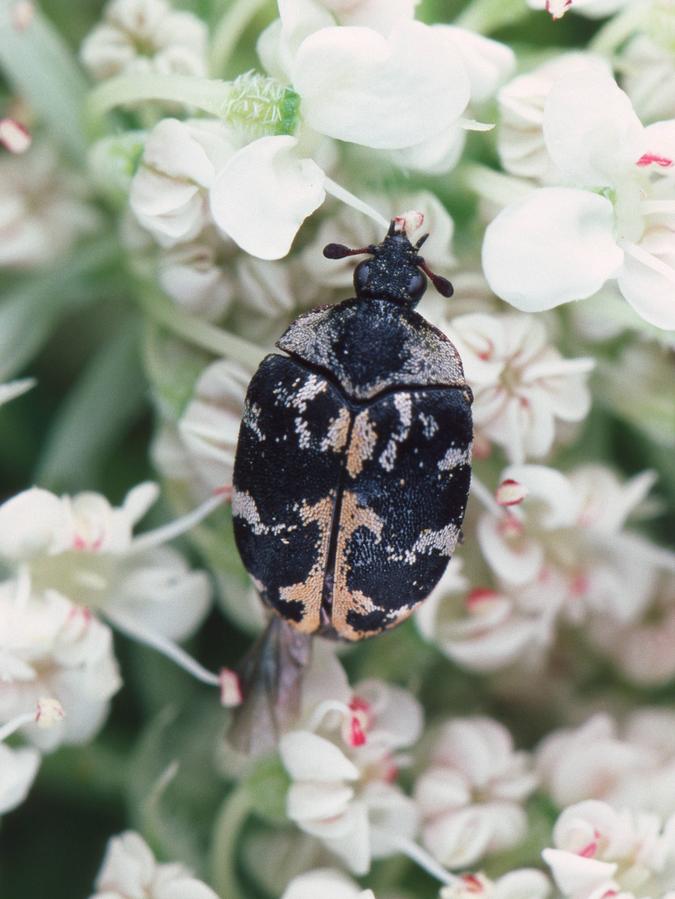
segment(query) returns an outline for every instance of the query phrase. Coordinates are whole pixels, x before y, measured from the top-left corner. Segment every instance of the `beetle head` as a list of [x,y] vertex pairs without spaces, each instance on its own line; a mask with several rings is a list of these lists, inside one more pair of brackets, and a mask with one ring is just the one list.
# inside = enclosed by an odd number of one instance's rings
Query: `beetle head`
[[450,297],[454,289],[448,280],[431,272],[424,259],[417,253],[429,234],[425,235],[414,245],[409,241],[404,228],[401,228],[397,220],[393,220],[386,236],[380,244],[354,249],[338,244],[328,244],[322,251],[327,258],[336,259],[354,255],[367,254],[372,257],[359,263],[354,272],[354,283],[357,297],[390,300],[411,308],[417,304],[426,290],[427,276],[443,296]]

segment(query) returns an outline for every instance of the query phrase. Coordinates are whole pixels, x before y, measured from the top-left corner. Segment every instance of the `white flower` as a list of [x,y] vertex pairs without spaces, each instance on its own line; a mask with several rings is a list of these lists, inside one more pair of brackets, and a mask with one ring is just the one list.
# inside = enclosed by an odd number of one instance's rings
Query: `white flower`
[[217,321],[223,318],[232,303],[235,293],[235,281],[226,263],[224,241],[210,229],[192,241],[164,249],[160,253],[158,268],[158,279],[161,287],[177,304],[188,312],[209,321]]
[[515,78],[502,87],[497,96],[499,111],[499,124],[497,132],[497,145],[502,166],[508,172],[517,176],[537,179],[546,182],[555,181],[557,171],[546,147],[543,128],[546,102],[554,84],[577,72],[594,68],[610,74],[610,68],[606,61],[600,57],[580,51],[558,55],[532,70]]
[[452,719],[445,724],[432,750],[430,765],[416,781],[415,798],[423,818],[423,837],[425,845],[442,864],[452,868],[470,865],[487,854],[513,848],[525,837],[527,820],[522,804],[535,787],[536,782],[527,753],[514,751],[511,736],[501,724],[489,718]]
[[203,882],[195,878],[189,870],[179,863],[158,863],[150,849],[140,835],[132,831],[127,831],[109,841],[103,863],[96,880],[96,891],[90,899],[177,899],[218,899],[216,893]]
[[141,225],[148,230],[161,245],[168,246],[194,239],[210,222],[208,206],[208,193],[219,171],[234,152],[230,131],[219,121],[204,119],[182,121],[172,118],[162,119],[153,129],[146,140],[142,162],[132,181],[130,196],[130,206]]
[[210,364],[202,373],[196,383],[192,397],[179,421],[175,431],[167,426],[153,446],[153,459],[164,476],[175,482],[186,484],[192,499],[202,501],[219,488],[231,486],[234,458],[247,388],[253,372],[230,360],[219,360]]
[[640,34],[631,39],[622,52],[617,65],[622,75],[622,83],[638,114],[647,121],[657,121],[675,118],[675,63],[671,50],[647,34]]
[[440,899],[545,899],[551,893],[551,885],[548,879],[541,871],[525,868],[512,871],[500,877],[495,881],[488,878],[482,873],[462,875],[452,884],[441,889]]
[[244,250],[263,259],[280,259],[288,253],[296,233],[303,221],[322,204],[325,198],[324,173],[313,160],[298,154],[298,138],[288,135],[263,137],[245,146],[236,152],[218,174],[210,194],[211,213],[217,226]]
[[590,800],[568,807],[558,818],[553,833],[555,848],[543,850],[543,858],[551,868],[555,882],[563,895],[577,899],[589,899],[623,891],[637,899],[662,896],[675,882],[675,817],[663,825],[657,816],[616,810],[603,802]]
[[555,616],[550,611],[556,608],[556,602],[552,600],[554,585],[549,583],[544,586],[537,583],[514,589],[469,588],[467,579],[459,574],[459,559],[453,559],[442,578],[415,616],[419,629],[425,638],[439,647],[442,652],[459,665],[473,671],[492,672],[515,663],[533,665],[538,662],[542,652],[553,640]]
[[103,79],[123,73],[130,74],[152,72],[165,74],[206,75],[207,25],[191,13],[173,10],[166,0],[110,0],[104,10],[104,21],[95,27],[83,42],[80,55],[84,65],[94,78]]
[[[219,173],[211,192],[211,211],[217,226],[246,251],[263,259],[279,259],[287,254],[302,222],[323,203],[327,192],[362,210],[365,205],[336,185],[314,159],[319,135],[382,150],[406,149],[439,138],[444,138],[467,106],[470,92],[469,76],[450,39],[435,28],[398,16],[386,35],[370,27],[330,25],[327,11],[311,4],[297,8],[292,4],[281,4],[281,20],[270,28],[259,45],[266,64],[279,78],[285,75],[301,99],[302,126],[297,135],[272,135],[255,140],[236,152]],[[387,220],[371,211],[381,224]]]
[[40,754],[36,749],[28,747],[13,749],[0,743],[0,815],[10,812],[24,801],[36,776],[40,762]]
[[605,714],[596,714],[578,728],[556,731],[545,738],[537,749],[537,767],[542,787],[548,792],[560,808],[588,798],[602,799],[611,798],[611,794],[627,775],[645,768],[651,768],[652,759],[644,747],[634,745],[618,736],[615,723]]
[[173,642],[190,636],[202,621],[209,607],[211,588],[205,572],[190,570],[180,553],[162,544],[176,537],[195,524],[222,502],[222,497],[212,497],[185,517],[141,536],[132,536],[133,527],[157,498],[158,490],[155,484],[145,483],[131,490],[120,507],[113,507],[100,494],[90,493],[60,497],[39,488],[24,491],[0,506],[0,559],[15,571],[20,591],[33,593],[37,601],[49,594],[58,594],[77,604],[82,615],[90,619],[92,609],[126,633],[164,652],[205,682],[219,686],[218,677],[207,672],[183,654]]
[[569,11],[573,11],[590,18],[603,18],[614,14],[635,0],[527,0],[528,6],[534,9],[544,9],[555,19],[560,19]]
[[33,387],[36,383],[34,379],[30,378],[26,378],[0,384],[0,406],[22,395]]
[[22,596],[22,585],[16,581],[5,581],[0,587],[0,721],[7,722],[37,705],[42,696],[55,697],[63,707],[65,717],[53,721],[49,729],[41,728],[37,722],[26,727],[24,734],[41,749],[50,750],[63,743],[82,743],[92,738],[106,719],[110,699],[121,683],[113,653],[111,632],[107,626],[54,590],[47,590],[41,595]]
[[363,891],[349,878],[341,872],[331,869],[316,869],[295,877],[288,885],[281,899],[319,899],[374,899],[372,891]]
[[50,263],[60,258],[79,237],[93,231],[99,220],[94,208],[86,204],[89,192],[85,180],[61,165],[54,151],[47,145],[36,143],[25,154],[18,156],[3,154],[0,160],[0,267],[31,268]]
[[545,105],[544,134],[547,150],[559,172],[560,186],[537,189],[520,201],[506,207],[488,226],[483,247],[483,264],[489,284],[497,294],[523,311],[542,311],[570,301],[592,296],[610,279],[616,278],[621,292],[641,317],[659,328],[675,328],[675,305],[672,288],[675,281],[675,207],[673,203],[672,179],[662,174],[675,164],[671,124],[663,122],[645,129],[635,114],[629,100],[610,77],[594,69],[572,74],[553,85]]
[[590,394],[586,385],[586,376],[595,364],[591,358],[564,359],[555,347],[550,344],[543,322],[531,316],[514,314],[498,316],[477,314],[455,317],[447,331],[461,355],[467,380],[474,390],[473,421],[479,435],[503,447],[511,463],[522,463],[527,458],[540,458],[549,452],[554,442],[556,419],[569,422],[581,421],[590,409]]
[[509,466],[503,473],[501,480],[513,480],[527,488],[528,494],[520,505],[503,509],[497,506],[482,515],[478,523],[477,538],[484,557],[500,582],[514,588],[537,584],[553,618],[561,611],[573,621],[579,622],[594,614],[625,622],[634,621],[648,602],[657,574],[657,566],[670,567],[673,559],[637,536],[622,530],[627,517],[642,502],[654,481],[653,473],[645,472],[622,485],[611,471],[596,464],[580,467],[567,476],[556,470],[536,465]]
[[287,815],[304,831],[318,838],[357,875],[369,871],[371,859],[392,855],[413,838],[417,828],[417,813],[413,802],[392,783],[403,760],[395,752],[412,744],[420,735],[422,723],[421,707],[409,693],[378,681],[366,681],[351,691],[343,672],[331,652],[315,661],[315,674],[307,676],[303,699],[303,729],[293,730],[282,737],[279,746],[282,761],[292,780],[287,796]]
[[630,681],[641,686],[655,686],[672,681],[675,676],[675,578],[672,573],[665,573],[656,581],[642,620],[625,624],[610,622],[592,627],[589,633],[593,643],[604,652]]

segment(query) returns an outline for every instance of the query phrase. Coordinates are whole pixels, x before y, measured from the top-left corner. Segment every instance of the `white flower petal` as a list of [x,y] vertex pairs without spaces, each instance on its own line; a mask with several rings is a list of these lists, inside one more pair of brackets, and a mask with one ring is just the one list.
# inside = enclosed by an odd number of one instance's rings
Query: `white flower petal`
[[291,777],[295,780],[331,781],[350,780],[357,780],[359,776],[358,770],[355,766],[335,744],[319,736],[307,731],[294,731],[283,736],[279,745],[279,749],[282,761]]
[[494,95],[499,87],[513,72],[516,66],[515,54],[511,48],[506,45],[482,35],[460,27],[447,25],[434,25],[434,29],[444,34],[453,48],[460,56],[466,67],[471,86],[471,101],[477,103],[484,102]]
[[398,21],[388,39],[371,29],[352,27],[326,28],[314,33],[301,44],[293,68],[293,84],[302,97],[303,115],[310,126],[325,135],[375,148],[390,149],[409,147],[447,131],[463,112],[469,100],[470,84],[464,66],[455,54],[449,53],[447,40],[430,27],[414,21]]
[[651,229],[637,247],[627,249],[623,266],[618,276],[618,285],[625,298],[643,319],[657,327],[669,330],[675,330],[675,269],[672,265],[675,261],[675,231],[669,228],[664,227]]
[[67,514],[61,499],[48,491],[38,488],[33,488],[22,492],[0,505],[0,556],[13,561],[25,560],[50,550],[61,533],[67,526]]
[[311,159],[299,157],[296,151],[298,140],[290,136],[270,136],[258,139],[235,153],[217,176],[210,193],[211,211],[216,225],[236,242],[244,250],[263,259],[279,259],[287,254],[298,230],[305,219],[322,204],[325,198],[324,173]]
[[646,150],[644,129],[633,109],[629,98],[618,86],[612,77],[594,66],[583,71],[574,72],[554,83],[546,101],[543,128],[546,145],[552,160],[563,176],[578,186],[600,187],[613,185],[621,173],[631,169]]
[[545,849],[542,853],[545,862],[550,866],[552,875],[557,885],[565,896],[588,896],[594,891],[604,886],[608,891],[613,885],[612,879],[617,869],[617,864],[600,861],[592,858],[585,858],[573,853],[555,849]]
[[13,749],[0,743],[0,815],[7,813],[17,807],[26,797],[36,775],[40,764],[40,754],[33,748],[25,748]]
[[283,894],[282,899],[332,899],[358,899],[361,889],[343,873],[332,869],[319,869],[307,872],[293,879],[288,885]]
[[304,782],[292,784],[288,791],[286,809],[288,817],[310,832],[321,835],[325,824],[332,828],[342,828],[341,818],[347,811],[354,796],[354,789],[337,782]]
[[487,228],[482,253],[484,271],[491,288],[496,294],[523,311],[543,311],[569,301],[591,296],[610,278],[617,274],[625,256],[613,237],[614,217],[613,208],[608,199],[586,191],[567,188],[543,188],[535,191],[523,200],[504,209]]
[[494,899],[545,899],[551,893],[551,884],[547,877],[540,871],[535,869],[520,869],[507,873],[496,882]]

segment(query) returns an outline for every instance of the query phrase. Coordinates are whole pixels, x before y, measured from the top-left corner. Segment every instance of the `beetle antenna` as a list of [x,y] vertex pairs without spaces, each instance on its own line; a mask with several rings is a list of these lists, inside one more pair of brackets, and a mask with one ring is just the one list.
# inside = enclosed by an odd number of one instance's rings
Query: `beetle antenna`
[[340,244],[330,243],[325,246],[323,250],[323,254],[326,258],[333,259],[339,259],[356,255],[368,254],[373,252],[373,247],[371,246],[356,249],[352,249]]
[[415,250],[419,250],[430,236],[429,232],[427,232],[427,233],[421,236],[415,245]]
[[452,283],[447,279],[431,271],[425,261],[422,259],[417,262],[418,267],[423,271],[432,282],[437,291],[443,296],[447,298],[452,297],[454,290]]

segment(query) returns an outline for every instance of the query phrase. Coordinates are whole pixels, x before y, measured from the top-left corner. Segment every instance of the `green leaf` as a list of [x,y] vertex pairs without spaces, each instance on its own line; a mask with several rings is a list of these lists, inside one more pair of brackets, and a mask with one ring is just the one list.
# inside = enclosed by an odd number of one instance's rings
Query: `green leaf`
[[48,436],[37,467],[35,482],[56,492],[83,489],[96,480],[97,472],[143,408],[146,390],[146,384],[139,362],[137,326],[135,322],[129,322],[103,346],[86,368],[77,384],[66,398]]
[[18,94],[25,98],[52,135],[76,158],[82,159],[87,151],[83,125],[83,110],[87,86],[86,81],[67,45],[49,21],[37,9],[28,27],[20,31],[11,21],[14,0],[0,0],[0,66]]
[[117,258],[117,251],[113,242],[108,238],[94,243],[83,244],[61,264],[30,276],[15,286],[0,303],[0,383],[8,380],[23,369],[38,352],[59,320],[63,315],[98,299],[99,293],[92,280],[106,271]]

